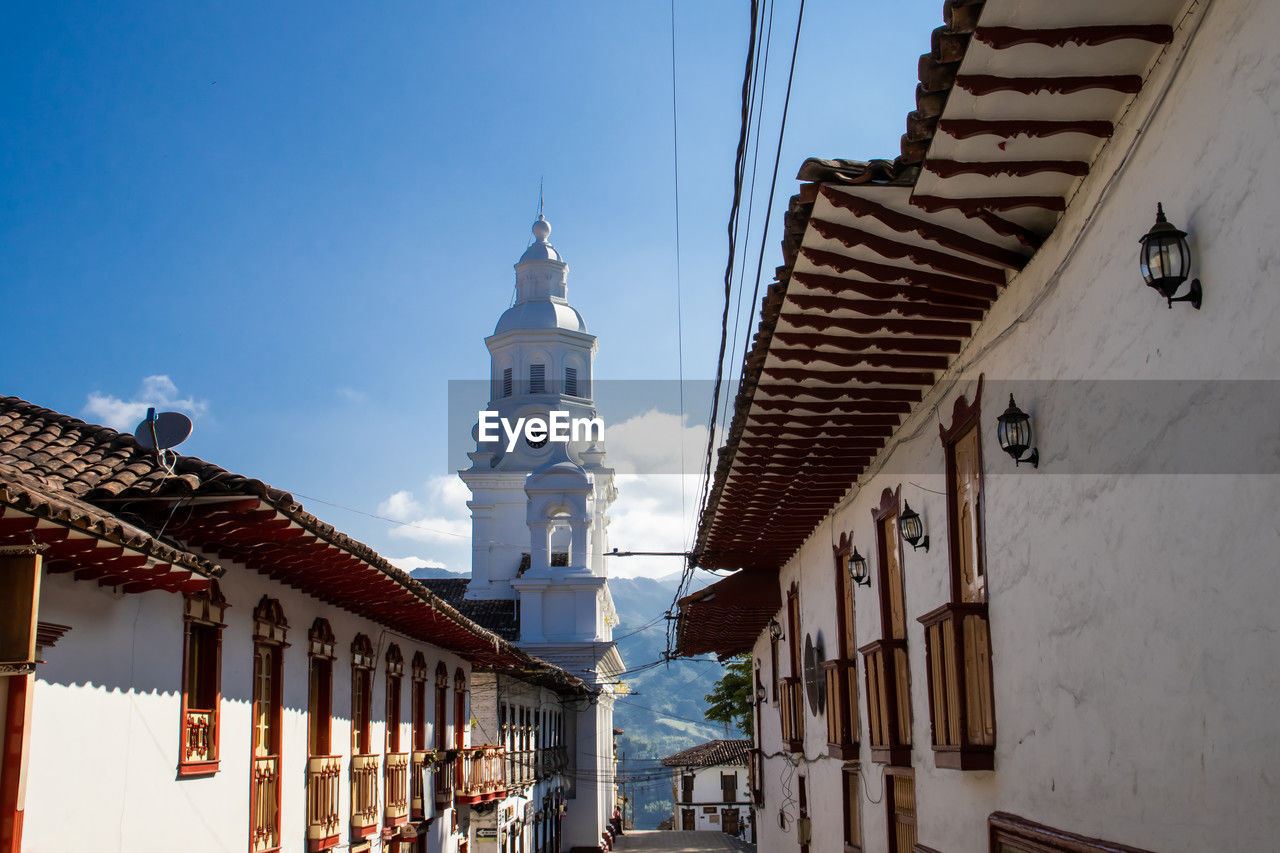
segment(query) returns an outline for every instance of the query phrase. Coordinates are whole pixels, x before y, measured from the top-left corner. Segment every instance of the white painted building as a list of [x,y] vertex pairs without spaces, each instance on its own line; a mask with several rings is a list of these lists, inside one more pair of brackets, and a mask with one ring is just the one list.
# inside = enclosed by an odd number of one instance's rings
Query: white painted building
[[673,769],[673,827],[678,830],[715,831],[755,841],[753,802],[748,767],[748,758],[752,743],[750,739],[711,740],[662,759],[661,764]]
[[[548,705],[589,701],[591,692],[581,680],[532,657],[466,617],[369,549],[310,515],[288,494],[188,456],[160,462],[131,438],[10,397],[0,399],[0,557],[3,761],[0,765],[0,848],[9,851],[113,850],[278,851],[366,850],[464,852],[477,849],[487,804],[506,796],[510,783],[498,731],[478,725],[494,716],[493,695],[474,692],[498,678]],[[531,761],[550,767],[551,739],[528,746]]]
[[[743,571],[681,602],[681,650],[753,654],[762,700],[756,708],[761,850],[785,851],[1265,850],[1280,833],[1272,779],[1280,754],[1280,669],[1275,651],[1280,622],[1276,377],[1280,375],[1280,136],[1280,5],[1262,0],[1061,3],[952,0],[922,62],[919,98],[896,162],[808,161],[791,212],[780,279],[767,296],[755,354],[698,537],[700,565]],[[1162,302],[1139,271],[1139,241],[1152,227],[1157,205],[1188,235],[1192,277],[1203,280],[1203,306]],[[997,437],[1011,395],[1029,416],[1039,467],[1015,463]],[[914,547],[902,529],[910,506],[924,528]],[[869,586],[854,586],[855,557],[864,558]],[[849,103],[850,92],[833,86],[833,103]]]
[[[568,762],[564,799],[571,804],[564,821],[564,844],[571,848],[595,848],[615,808],[612,742],[614,690],[623,665],[611,635],[617,618],[609,588],[605,560],[609,506],[616,497],[612,469],[605,466],[603,433],[582,430],[569,443],[526,435],[511,447],[503,431],[495,441],[484,441],[478,424],[471,467],[459,473],[471,492],[473,564],[471,578],[459,607],[476,607],[485,602],[512,602],[518,617],[518,646],[584,680],[596,693],[590,702],[580,703],[561,716]],[[548,240],[552,228],[541,215],[532,227],[534,239],[516,264],[515,298],[485,342],[492,357],[488,410],[511,425],[532,417],[550,420],[554,411],[584,423],[597,417],[591,390],[597,342],[567,298],[568,265]],[[551,710],[534,703],[526,706],[536,716]]]

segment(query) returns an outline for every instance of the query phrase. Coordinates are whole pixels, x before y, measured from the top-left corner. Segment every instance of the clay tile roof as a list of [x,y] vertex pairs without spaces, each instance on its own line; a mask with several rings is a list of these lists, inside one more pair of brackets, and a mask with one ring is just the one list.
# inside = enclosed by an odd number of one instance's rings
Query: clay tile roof
[[751,739],[720,739],[706,742],[661,759],[663,765],[669,767],[699,768],[726,765],[747,765],[749,751],[753,745]]
[[[372,549],[308,513],[289,493],[191,456],[177,456],[170,472],[131,436],[11,397],[2,397],[0,407],[0,545],[24,545],[39,537],[55,540],[45,557],[49,571],[71,571],[132,592],[148,589],[191,590],[205,585],[220,568],[191,552],[213,553],[411,636],[455,650],[476,665],[535,674],[582,688],[581,681],[519,650],[505,638],[473,621]],[[82,540],[66,538],[68,526],[143,554],[126,560],[102,548],[85,551]],[[62,529],[37,528],[40,517],[56,522]],[[106,568],[85,568],[87,559],[105,561]]]
[[517,640],[519,633],[519,623],[515,600],[506,599],[484,600],[469,600],[464,597],[469,583],[469,579],[432,578],[419,580],[422,584],[469,619],[509,640]]

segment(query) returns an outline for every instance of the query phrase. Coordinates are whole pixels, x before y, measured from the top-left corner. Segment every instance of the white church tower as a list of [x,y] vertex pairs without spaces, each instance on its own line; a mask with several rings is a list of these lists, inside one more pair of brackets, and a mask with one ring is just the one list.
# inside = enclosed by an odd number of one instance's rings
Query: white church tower
[[[576,790],[566,816],[566,847],[596,845],[613,806],[612,724],[615,683],[624,666],[611,637],[617,618],[606,578],[607,511],[616,496],[612,470],[604,465],[603,436],[582,434],[572,442],[518,440],[512,449],[503,430],[497,442],[479,442],[460,476],[471,492],[473,559],[467,599],[505,599],[518,601],[520,647],[601,688],[597,700],[576,712],[570,742],[577,744]],[[534,239],[516,265],[516,301],[501,316],[493,333],[485,341],[491,355],[490,409],[512,426],[522,418],[549,418],[556,410],[575,420],[596,418],[592,389],[596,339],[567,299],[568,264],[548,241],[552,226],[540,215],[532,227]]]

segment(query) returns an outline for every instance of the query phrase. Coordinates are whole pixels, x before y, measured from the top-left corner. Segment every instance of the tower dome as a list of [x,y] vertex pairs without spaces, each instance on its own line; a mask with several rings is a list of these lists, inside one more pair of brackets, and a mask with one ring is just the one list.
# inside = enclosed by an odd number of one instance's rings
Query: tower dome
[[567,302],[567,282],[568,266],[558,251],[548,241],[552,225],[540,214],[532,226],[534,241],[525,251],[515,266],[517,277],[516,288],[517,292],[516,301],[500,318],[495,328],[494,335],[516,330],[563,329],[585,333],[587,329],[581,314]]

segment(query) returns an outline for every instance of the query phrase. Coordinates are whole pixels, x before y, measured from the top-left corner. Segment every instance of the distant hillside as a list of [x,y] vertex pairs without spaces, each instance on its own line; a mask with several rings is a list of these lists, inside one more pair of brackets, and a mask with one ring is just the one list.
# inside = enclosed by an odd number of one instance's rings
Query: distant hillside
[[[727,736],[723,727],[703,721],[704,696],[711,691],[723,668],[713,660],[683,660],[662,663],[623,677],[634,694],[620,697],[615,708],[615,726],[625,731],[618,743],[624,758],[623,774],[633,780],[626,793],[634,798],[636,827],[651,830],[672,813],[671,774],[657,760],[708,740]],[[628,672],[660,661],[666,648],[666,613],[672,606],[679,574],[660,578],[610,578],[610,586],[620,621],[613,633]]]
[[[666,648],[667,611],[672,607],[679,574],[658,578],[610,578],[610,587],[620,621],[613,634],[628,671],[621,677],[633,693],[619,697],[615,710],[615,726],[625,732],[619,739],[619,749],[625,760],[621,771],[628,780],[626,794],[634,799],[636,828],[653,829],[672,813],[671,773],[657,762],[662,758],[714,738],[742,736],[703,719],[704,699],[722,673],[722,667],[712,659],[661,662]],[[413,569],[412,576],[420,579],[455,578],[465,575],[438,568]],[[704,575],[697,585],[702,586],[711,579]]]

